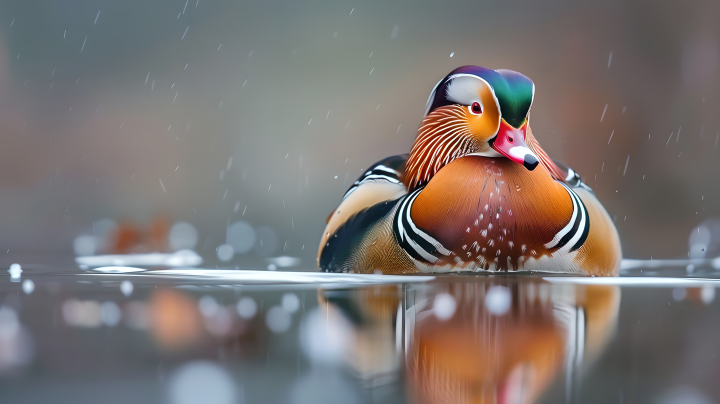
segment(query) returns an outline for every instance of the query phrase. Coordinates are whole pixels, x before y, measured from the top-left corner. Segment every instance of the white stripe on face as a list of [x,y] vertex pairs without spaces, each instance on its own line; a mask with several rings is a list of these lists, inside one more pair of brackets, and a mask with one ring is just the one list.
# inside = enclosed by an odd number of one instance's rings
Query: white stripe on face
[[529,154],[533,156],[537,159],[537,157],[529,148],[521,146],[516,146],[518,147],[513,147],[509,149],[508,153],[513,157],[523,160],[527,154]]

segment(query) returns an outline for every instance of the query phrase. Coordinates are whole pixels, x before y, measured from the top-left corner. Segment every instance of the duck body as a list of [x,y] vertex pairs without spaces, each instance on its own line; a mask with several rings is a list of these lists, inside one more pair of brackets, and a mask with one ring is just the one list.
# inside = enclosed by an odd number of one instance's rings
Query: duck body
[[[549,159],[532,134],[526,119],[515,119],[511,125],[502,117],[495,130],[491,122],[485,129],[491,136],[484,144],[481,131],[463,133],[454,152],[452,141],[443,143],[443,139],[453,138],[451,133],[431,129],[462,125],[466,122],[456,104],[427,112],[411,154],[389,157],[371,166],[349,189],[339,206],[330,216],[318,251],[318,265],[325,272],[386,273],[481,271],[527,271],[560,272],[600,276],[616,276],[622,259],[619,237],[610,217],[590,189],[573,170]],[[481,109],[493,119],[492,105],[486,100]],[[480,103],[484,94],[471,86],[469,92],[476,92]],[[438,95],[431,95],[428,104],[437,104]],[[452,73],[437,85],[434,93],[451,77]],[[497,110],[502,105],[496,98]],[[502,141],[511,146],[503,148]]]

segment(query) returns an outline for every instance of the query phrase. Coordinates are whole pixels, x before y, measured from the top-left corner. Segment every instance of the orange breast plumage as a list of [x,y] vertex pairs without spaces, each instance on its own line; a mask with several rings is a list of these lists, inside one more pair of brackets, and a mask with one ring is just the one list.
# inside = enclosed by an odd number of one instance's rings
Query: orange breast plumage
[[531,172],[507,159],[493,159],[475,156],[467,156],[455,160],[438,172],[433,179],[419,194],[412,207],[412,217],[417,227],[429,233],[452,254],[445,257],[439,265],[450,264],[456,266],[475,265],[483,269],[506,270],[516,270],[529,258],[537,259],[551,254],[552,250],[546,246],[566,225],[573,212],[573,205],[570,194],[541,167]]

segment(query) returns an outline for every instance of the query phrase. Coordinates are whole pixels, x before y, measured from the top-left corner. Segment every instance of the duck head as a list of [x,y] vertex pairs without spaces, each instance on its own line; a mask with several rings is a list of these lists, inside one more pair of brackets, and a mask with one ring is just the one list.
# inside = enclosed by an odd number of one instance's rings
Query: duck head
[[406,184],[411,190],[428,182],[437,171],[454,159],[468,155],[505,158],[522,165],[529,170],[534,170],[539,162],[538,156],[527,143],[529,113],[534,98],[534,83],[524,75],[510,70],[493,70],[478,66],[463,66],[454,70],[437,84],[428,98],[424,118],[406,165]]

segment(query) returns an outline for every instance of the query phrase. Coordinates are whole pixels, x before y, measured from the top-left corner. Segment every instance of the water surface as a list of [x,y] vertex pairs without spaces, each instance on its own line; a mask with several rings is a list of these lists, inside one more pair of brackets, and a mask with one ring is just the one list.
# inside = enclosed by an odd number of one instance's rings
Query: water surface
[[3,403],[54,402],[81,403],[107,402],[305,403],[396,403],[400,402],[511,403],[632,403],[717,402],[720,394],[715,375],[720,369],[717,340],[720,335],[719,306],[715,300],[716,272],[712,265],[698,266],[689,277],[687,266],[639,267],[625,270],[623,277],[610,279],[549,276],[541,274],[497,275],[387,276],[228,270],[175,269],[131,272],[119,267],[85,271],[69,268],[25,268],[19,280],[4,275],[0,282],[0,399]]

